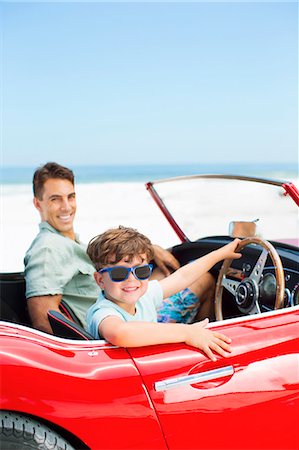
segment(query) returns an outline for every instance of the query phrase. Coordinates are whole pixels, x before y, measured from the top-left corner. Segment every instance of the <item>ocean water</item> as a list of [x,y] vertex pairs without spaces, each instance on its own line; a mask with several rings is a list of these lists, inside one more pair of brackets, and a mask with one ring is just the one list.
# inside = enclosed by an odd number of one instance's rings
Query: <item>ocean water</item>
[[[199,174],[229,174],[253,176],[262,176],[268,178],[284,180],[293,180],[298,178],[298,166],[294,164],[221,164],[217,163],[213,164],[207,164],[193,163],[195,164],[175,165],[160,165],[156,164],[150,165],[113,165],[91,166],[68,166],[74,171],[76,179],[76,183],[96,183],[119,182],[143,182],[172,177]],[[11,184],[24,184],[31,183],[33,174],[36,167],[17,167],[4,167],[0,168],[0,181],[2,185]]]

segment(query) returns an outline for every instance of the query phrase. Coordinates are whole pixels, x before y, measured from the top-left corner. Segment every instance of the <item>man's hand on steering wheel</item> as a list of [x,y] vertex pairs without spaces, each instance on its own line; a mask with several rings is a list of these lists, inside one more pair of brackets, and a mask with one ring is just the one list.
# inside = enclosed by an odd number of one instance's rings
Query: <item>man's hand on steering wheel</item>
[[177,260],[169,251],[164,249],[158,245],[153,245],[154,251],[154,260],[156,264],[165,276],[169,276],[173,271],[177,270],[180,266],[179,262]]

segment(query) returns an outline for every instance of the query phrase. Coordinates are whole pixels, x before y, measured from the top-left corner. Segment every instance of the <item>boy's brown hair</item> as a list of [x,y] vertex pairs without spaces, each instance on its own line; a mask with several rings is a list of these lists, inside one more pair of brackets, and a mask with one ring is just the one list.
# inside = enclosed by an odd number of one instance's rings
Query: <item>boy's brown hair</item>
[[148,261],[153,260],[154,253],[151,241],[145,236],[134,229],[122,226],[115,229],[110,229],[103,233],[93,238],[89,243],[87,249],[87,254],[95,265],[96,271],[110,264],[114,264],[118,262],[123,258],[127,256],[132,260],[137,255],[146,254]]
[[33,178],[33,190],[34,196],[40,200],[42,200],[43,195],[44,191],[44,186],[45,182],[49,179],[65,179],[70,181],[74,186],[74,176],[73,171],[69,169],[54,162],[49,162],[44,165],[39,167],[35,172]]

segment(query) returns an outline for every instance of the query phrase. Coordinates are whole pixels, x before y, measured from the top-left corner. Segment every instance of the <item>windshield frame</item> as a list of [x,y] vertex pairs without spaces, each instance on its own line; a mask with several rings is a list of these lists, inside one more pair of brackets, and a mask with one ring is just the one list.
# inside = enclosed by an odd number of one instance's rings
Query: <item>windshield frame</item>
[[165,217],[183,244],[185,242],[190,242],[190,240],[182,229],[178,224],[172,215],[162,199],[155,188],[154,185],[171,182],[175,182],[183,180],[202,179],[227,179],[247,181],[277,186],[284,189],[284,195],[289,195],[298,207],[299,205],[299,191],[293,183],[286,180],[278,180],[263,178],[229,174],[228,175],[218,174],[197,174],[199,175],[182,176],[152,181],[145,183],[146,188]]

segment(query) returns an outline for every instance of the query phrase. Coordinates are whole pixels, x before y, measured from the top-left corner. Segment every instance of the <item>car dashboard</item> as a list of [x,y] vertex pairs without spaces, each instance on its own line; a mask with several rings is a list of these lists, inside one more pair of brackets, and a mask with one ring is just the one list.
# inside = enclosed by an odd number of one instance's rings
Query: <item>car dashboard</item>
[[[284,301],[284,307],[294,306],[299,304],[299,250],[297,247],[279,242],[272,241],[270,242],[276,250],[281,260],[284,271],[285,288]],[[232,240],[229,236],[218,236],[216,237],[206,237],[193,242],[186,242],[173,247],[171,250],[173,254],[179,261],[182,266],[226,244]],[[262,312],[274,310],[276,287],[275,270],[271,258],[268,256],[259,285],[259,302]],[[248,276],[252,271],[261,252],[261,247],[251,243],[242,250],[242,258],[233,261],[231,265],[232,270],[230,278],[240,280]],[[229,318],[239,316],[241,312],[235,307],[235,302],[231,294],[224,290],[223,298],[224,312],[224,318]],[[218,276],[223,262],[218,262],[210,271],[217,281]]]

